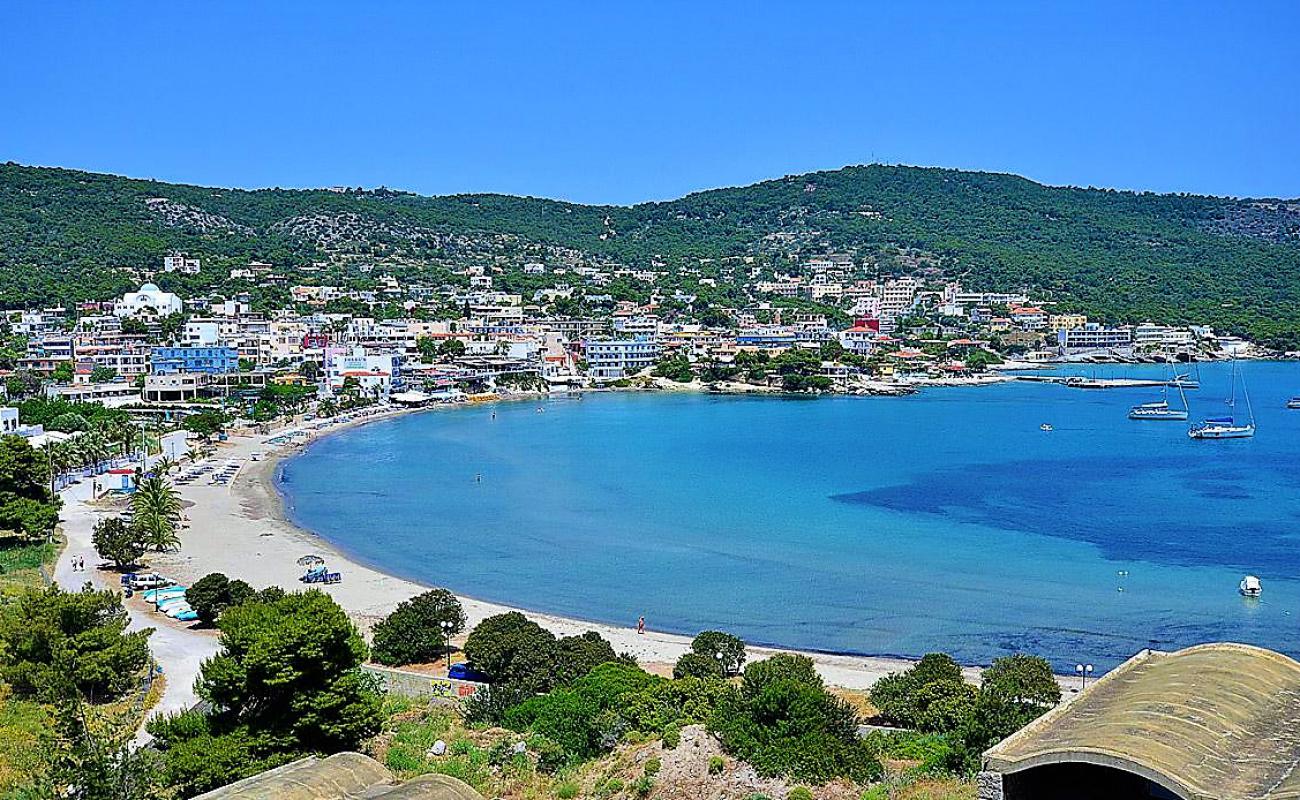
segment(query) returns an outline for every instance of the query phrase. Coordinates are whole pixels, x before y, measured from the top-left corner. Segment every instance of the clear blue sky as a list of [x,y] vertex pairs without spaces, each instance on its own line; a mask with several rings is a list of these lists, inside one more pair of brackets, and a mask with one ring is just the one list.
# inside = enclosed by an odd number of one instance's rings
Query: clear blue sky
[[223,186],[385,185],[426,193],[494,191],[616,204],[670,198],[695,190],[872,161],[1016,172],[1046,183],[1258,196],[1300,196],[1300,2],[869,3],[549,2],[123,2],[7,2],[0,11],[0,159]]

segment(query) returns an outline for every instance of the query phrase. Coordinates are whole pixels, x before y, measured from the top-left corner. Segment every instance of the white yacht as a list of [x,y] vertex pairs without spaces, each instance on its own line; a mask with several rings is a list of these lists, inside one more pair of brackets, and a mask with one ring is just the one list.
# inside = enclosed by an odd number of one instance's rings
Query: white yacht
[[1239,591],[1243,596],[1251,598],[1259,598],[1262,592],[1262,586],[1259,578],[1252,575],[1247,575],[1241,581],[1239,585]]

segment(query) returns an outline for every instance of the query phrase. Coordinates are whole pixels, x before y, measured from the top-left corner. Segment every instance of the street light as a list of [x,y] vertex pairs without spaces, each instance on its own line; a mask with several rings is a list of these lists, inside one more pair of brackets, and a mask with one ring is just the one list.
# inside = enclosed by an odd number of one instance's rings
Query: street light
[[444,645],[443,654],[447,676],[450,677],[450,637],[453,624],[450,620],[444,620],[439,623],[444,636]]
[[1091,664],[1076,664],[1076,672],[1081,678],[1081,690],[1086,688],[1086,683],[1088,676],[1092,674],[1094,670],[1094,666]]
[[724,656],[723,652],[719,651],[715,652],[715,656],[718,661],[719,667],[725,678],[728,674],[728,671],[723,664]]

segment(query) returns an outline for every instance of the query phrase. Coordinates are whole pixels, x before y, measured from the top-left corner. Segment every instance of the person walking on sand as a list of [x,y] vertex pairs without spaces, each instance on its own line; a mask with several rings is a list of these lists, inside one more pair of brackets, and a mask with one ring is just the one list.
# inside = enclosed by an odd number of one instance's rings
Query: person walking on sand
[[643,635],[645,632],[645,618],[642,614],[639,618],[637,622],[637,633]]

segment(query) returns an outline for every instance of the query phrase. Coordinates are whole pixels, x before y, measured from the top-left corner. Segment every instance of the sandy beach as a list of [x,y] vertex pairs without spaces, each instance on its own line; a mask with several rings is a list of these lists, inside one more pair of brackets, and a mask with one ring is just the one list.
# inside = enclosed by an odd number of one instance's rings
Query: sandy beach
[[[211,484],[206,477],[177,487],[186,502],[187,527],[181,532],[181,550],[148,556],[150,567],[186,585],[211,572],[221,572],[259,588],[275,585],[291,590],[303,589],[297,560],[308,553],[322,556],[330,568],[343,574],[342,583],[319,587],[333,597],[365,632],[403,601],[431,587],[401,579],[353,561],[323,539],[288,522],[282,500],[273,483],[277,464],[317,437],[404,413],[439,413],[439,408],[418,412],[394,411],[312,432],[303,443],[276,448],[266,442],[278,434],[232,436],[217,447],[211,463],[238,462],[241,470],[228,485]],[[490,616],[518,609],[559,636],[596,631],[611,642],[616,651],[630,653],[647,667],[661,670],[689,650],[690,637],[654,630],[654,619],[648,619],[646,633],[637,634],[634,619],[624,627],[545,614],[459,595],[468,619],[468,629]],[[127,600],[134,627],[153,626],[155,656],[169,678],[166,692],[158,710],[169,711],[187,707],[195,701],[192,684],[200,663],[217,650],[216,632],[195,629],[153,613],[143,601]],[[60,583],[72,588],[89,579],[100,585],[116,585],[116,574],[108,571],[70,572],[70,558],[82,555],[90,565],[98,561],[90,545],[91,527],[108,510],[89,503],[89,488],[84,482],[65,490],[65,531],[70,542],[55,575]],[[808,653],[829,685],[863,690],[883,675],[906,668],[911,662],[899,659]],[[752,661],[780,652],[798,652],[751,646],[747,657]],[[977,679],[979,670],[970,668],[967,677]]]

